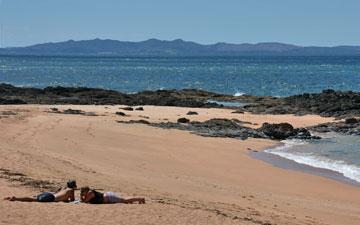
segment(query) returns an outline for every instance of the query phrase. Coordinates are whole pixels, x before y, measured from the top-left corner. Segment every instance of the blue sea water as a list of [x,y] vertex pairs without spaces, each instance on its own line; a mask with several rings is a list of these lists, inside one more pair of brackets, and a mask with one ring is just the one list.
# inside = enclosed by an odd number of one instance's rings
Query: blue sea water
[[156,57],[57,57],[34,56],[0,56],[0,82],[5,82],[20,86],[26,86],[41,87],[58,85],[69,86],[82,86],[112,89],[129,93],[145,90],[194,88],[229,94],[239,94],[243,93],[257,95],[285,96],[307,92],[319,92],[324,89],[349,90],[360,91],[360,57],[179,57],[166,58]]
[[277,155],[284,158],[292,160],[298,163],[320,168],[336,171],[346,177],[360,183],[360,136],[342,135],[331,133],[326,134],[321,134],[322,139],[318,140],[287,140],[283,141],[283,145],[275,148],[266,150],[266,152]]
[[[320,92],[325,89],[360,91],[360,57],[183,57],[179,58],[143,57],[56,57],[34,56],[0,56],[0,82],[4,82],[19,86],[41,87],[61,85],[66,86],[82,86],[112,89],[129,93],[145,90],[193,88],[235,95],[247,94],[258,95],[286,96],[308,92]],[[287,141],[284,146],[267,151],[300,163],[336,171],[347,177],[360,182],[360,137],[352,136],[330,135],[318,141],[305,142],[293,141]]]

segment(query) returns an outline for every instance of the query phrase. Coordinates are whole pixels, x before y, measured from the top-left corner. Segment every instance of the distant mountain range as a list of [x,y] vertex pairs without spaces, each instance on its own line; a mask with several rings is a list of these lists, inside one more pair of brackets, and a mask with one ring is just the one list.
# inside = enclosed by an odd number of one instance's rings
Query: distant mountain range
[[253,44],[241,44],[219,43],[208,45],[204,45],[179,39],[171,41],[166,41],[155,39],[151,39],[139,42],[130,42],[124,41],[95,39],[91,40],[76,41],[70,40],[65,42],[49,43],[40,44],[24,47],[0,48],[0,55],[59,55],[82,56],[87,55],[94,56],[262,56],[328,56],[340,56],[344,55],[355,56],[360,56],[360,46],[347,46],[325,47],[305,47],[288,44],[274,42]]

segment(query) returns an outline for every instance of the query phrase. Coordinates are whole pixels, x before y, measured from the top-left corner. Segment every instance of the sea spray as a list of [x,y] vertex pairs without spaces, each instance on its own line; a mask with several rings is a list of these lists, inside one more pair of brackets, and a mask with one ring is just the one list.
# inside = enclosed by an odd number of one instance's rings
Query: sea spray
[[237,91],[233,96],[237,97],[245,95],[245,94],[246,93],[242,92]]

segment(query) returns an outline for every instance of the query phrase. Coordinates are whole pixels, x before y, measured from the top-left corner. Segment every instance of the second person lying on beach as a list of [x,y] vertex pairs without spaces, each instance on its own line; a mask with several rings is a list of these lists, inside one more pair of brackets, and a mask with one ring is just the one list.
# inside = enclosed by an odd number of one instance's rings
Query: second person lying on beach
[[74,193],[76,188],[77,188],[76,182],[75,180],[71,180],[67,182],[67,184],[66,188],[62,188],[57,192],[56,193],[44,192],[36,196],[32,197],[15,197],[17,196],[7,197],[3,199],[5,200],[13,201],[30,202],[71,202],[75,200]]
[[144,204],[146,199],[142,198],[131,198],[127,199],[118,197],[115,193],[111,192],[104,192],[106,193],[99,192],[90,188],[86,186],[87,187],[81,187],[80,192],[80,196],[81,202],[93,204],[111,204],[118,203],[131,204],[135,203]]

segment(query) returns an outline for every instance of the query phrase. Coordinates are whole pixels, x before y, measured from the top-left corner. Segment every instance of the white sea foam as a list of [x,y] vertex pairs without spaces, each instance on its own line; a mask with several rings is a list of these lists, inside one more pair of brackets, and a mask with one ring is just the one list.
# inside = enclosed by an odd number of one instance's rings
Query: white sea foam
[[242,96],[245,95],[245,94],[246,93],[237,91],[234,95],[236,97]]
[[306,153],[291,151],[291,148],[297,145],[303,145],[307,143],[307,142],[299,140],[288,140],[283,142],[284,145],[271,149],[266,150],[266,152],[288,159],[296,162],[302,164],[308,165],[313,167],[331,170],[339,173],[346,177],[356,181],[360,183],[360,167],[345,162],[340,160],[331,159],[326,157],[316,155],[312,153]]

